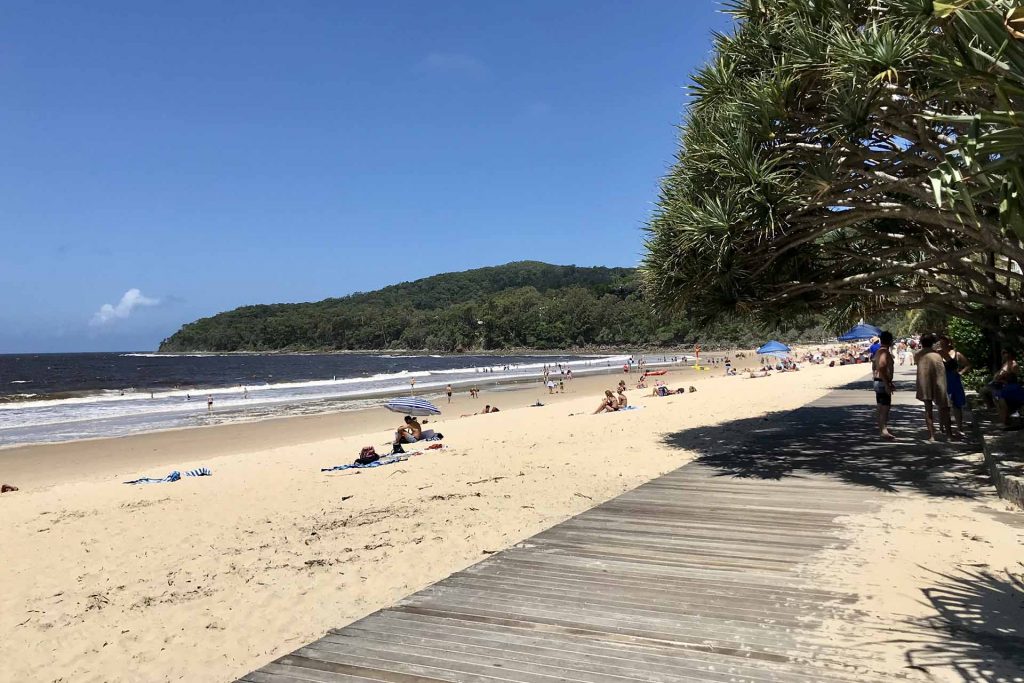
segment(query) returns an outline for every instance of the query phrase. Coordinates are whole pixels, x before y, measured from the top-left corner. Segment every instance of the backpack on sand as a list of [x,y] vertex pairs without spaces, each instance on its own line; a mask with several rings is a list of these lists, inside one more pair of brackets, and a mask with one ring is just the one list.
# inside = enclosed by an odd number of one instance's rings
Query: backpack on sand
[[368,464],[376,461],[380,459],[380,456],[376,452],[373,446],[367,446],[362,448],[358,457],[355,462],[356,463],[362,465]]

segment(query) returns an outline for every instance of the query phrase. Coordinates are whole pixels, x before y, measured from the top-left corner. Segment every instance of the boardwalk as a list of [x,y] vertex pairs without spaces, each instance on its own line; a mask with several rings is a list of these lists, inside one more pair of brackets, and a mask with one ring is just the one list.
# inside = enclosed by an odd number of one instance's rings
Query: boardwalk
[[[826,616],[838,614],[855,622],[854,596],[827,592],[809,584],[798,569],[814,554],[839,542],[841,516],[874,510],[889,490],[950,485],[930,480],[916,461],[907,467],[887,445],[863,443],[864,419],[870,419],[869,393],[860,388],[837,391],[795,412],[747,422],[742,442],[713,429],[669,435],[667,442],[700,451],[700,459],[571,519],[298,650],[240,679],[249,683],[286,683],[298,681],[482,682],[626,681],[801,682],[884,680],[859,667],[855,652],[836,649],[817,629]],[[923,454],[923,459],[949,459],[949,454]]]

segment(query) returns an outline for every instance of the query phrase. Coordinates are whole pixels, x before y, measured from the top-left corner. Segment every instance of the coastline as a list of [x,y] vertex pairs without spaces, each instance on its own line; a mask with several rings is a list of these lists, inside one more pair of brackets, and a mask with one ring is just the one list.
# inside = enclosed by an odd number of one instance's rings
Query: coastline
[[[387,443],[400,416],[381,410],[345,418],[325,415],[33,448],[35,466],[52,480],[0,497],[5,519],[0,535],[6,559],[0,566],[0,630],[7,634],[0,650],[14,679],[223,681],[235,678],[325,632],[367,614],[507,546],[687,462],[693,455],[672,444],[671,433],[704,425],[725,441],[734,437],[728,421],[789,410],[865,375],[865,366],[815,367],[762,379],[692,377],[674,370],[665,377],[670,386],[695,385],[697,392],[661,398],[633,389],[628,396],[641,410],[591,416],[603,387],[619,381],[614,374],[573,379],[572,393],[550,396],[537,384],[532,391],[491,392],[474,401],[463,394],[444,417],[428,425],[445,433],[446,449],[375,469],[323,473],[320,468],[352,461],[362,445]],[[180,470],[200,465],[212,468],[213,476],[165,484],[126,486],[120,481],[142,474],[161,476],[171,467],[141,467],[138,460],[152,458]],[[498,414],[455,417],[487,403],[498,403]],[[546,407],[525,407],[539,397]]]
[[[402,417],[379,406],[335,410],[308,415],[271,416],[219,424],[170,428],[123,436],[103,437],[0,447],[0,478],[25,490],[41,487],[119,476],[130,478],[148,469],[163,467],[182,469],[181,462],[200,467],[208,459],[257,450],[322,441],[395,428]],[[549,405],[563,402],[584,394],[593,396],[594,405],[605,388],[612,388],[623,376],[634,387],[639,375],[635,372],[627,375],[616,366],[574,371],[574,380],[566,382],[566,393],[550,395],[537,378],[507,377],[492,380],[452,382],[455,393],[451,406],[444,402],[443,391],[433,387],[415,393],[434,401],[447,414],[429,420],[444,434],[444,423],[464,414],[478,412],[491,401],[501,408],[522,407],[539,400]],[[664,378],[679,381],[709,380],[722,373],[700,372],[677,364]],[[408,390],[376,392],[372,397],[381,399],[408,394]],[[481,399],[469,399],[466,388],[474,383],[481,386]]]

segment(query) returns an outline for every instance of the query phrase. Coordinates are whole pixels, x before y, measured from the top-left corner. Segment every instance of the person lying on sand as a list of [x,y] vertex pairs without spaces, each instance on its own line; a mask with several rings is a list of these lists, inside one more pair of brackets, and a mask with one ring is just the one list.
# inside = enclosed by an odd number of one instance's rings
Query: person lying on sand
[[613,412],[618,410],[618,402],[611,390],[605,390],[605,395],[602,401],[594,412],[593,414],[596,414],[606,412]]
[[419,422],[411,416],[404,416],[404,424],[399,426],[395,434],[395,439],[392,444],[413,443],[422,438],[422,428]]
[[[483,410],[476,413],[466,414],[461,415],[461,417],[470,417],[470,416],[487,414],[499,412],[498,406],[485,405],[485,407]],[[534,406],[543,406],[543,404],[538,401]]]
[[18,487],[12,485],[6,484],[2,484],[0,487],[0,493],[15,492],[19,490]]

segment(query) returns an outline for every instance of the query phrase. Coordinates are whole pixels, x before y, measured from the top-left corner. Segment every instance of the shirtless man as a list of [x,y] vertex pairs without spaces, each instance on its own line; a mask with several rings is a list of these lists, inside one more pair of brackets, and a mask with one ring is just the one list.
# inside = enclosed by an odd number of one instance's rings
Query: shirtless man
[[878,423],[881,436],[886,439],[895,439],[893,435],[888,429],[888,420],[891,407],[891,398],[894,388],[893,380],[894,372],[894,358],[891,348],[893,341],[893,335],[888,331],[883,331],[880,335],[879,340],[880,346],[873,357],[873,385],[875,393],[878,413]]
[[625,393],[625,387],[619,387],[616,398],[617,404],[617,409],[621,410],[628,406],[628,399]]
[[422,428],[419,422],[413,416],[404,416],[404,425],[400,425],[396,431],[395,436],[394,445],[405,443],[414,443],[422,437]]

